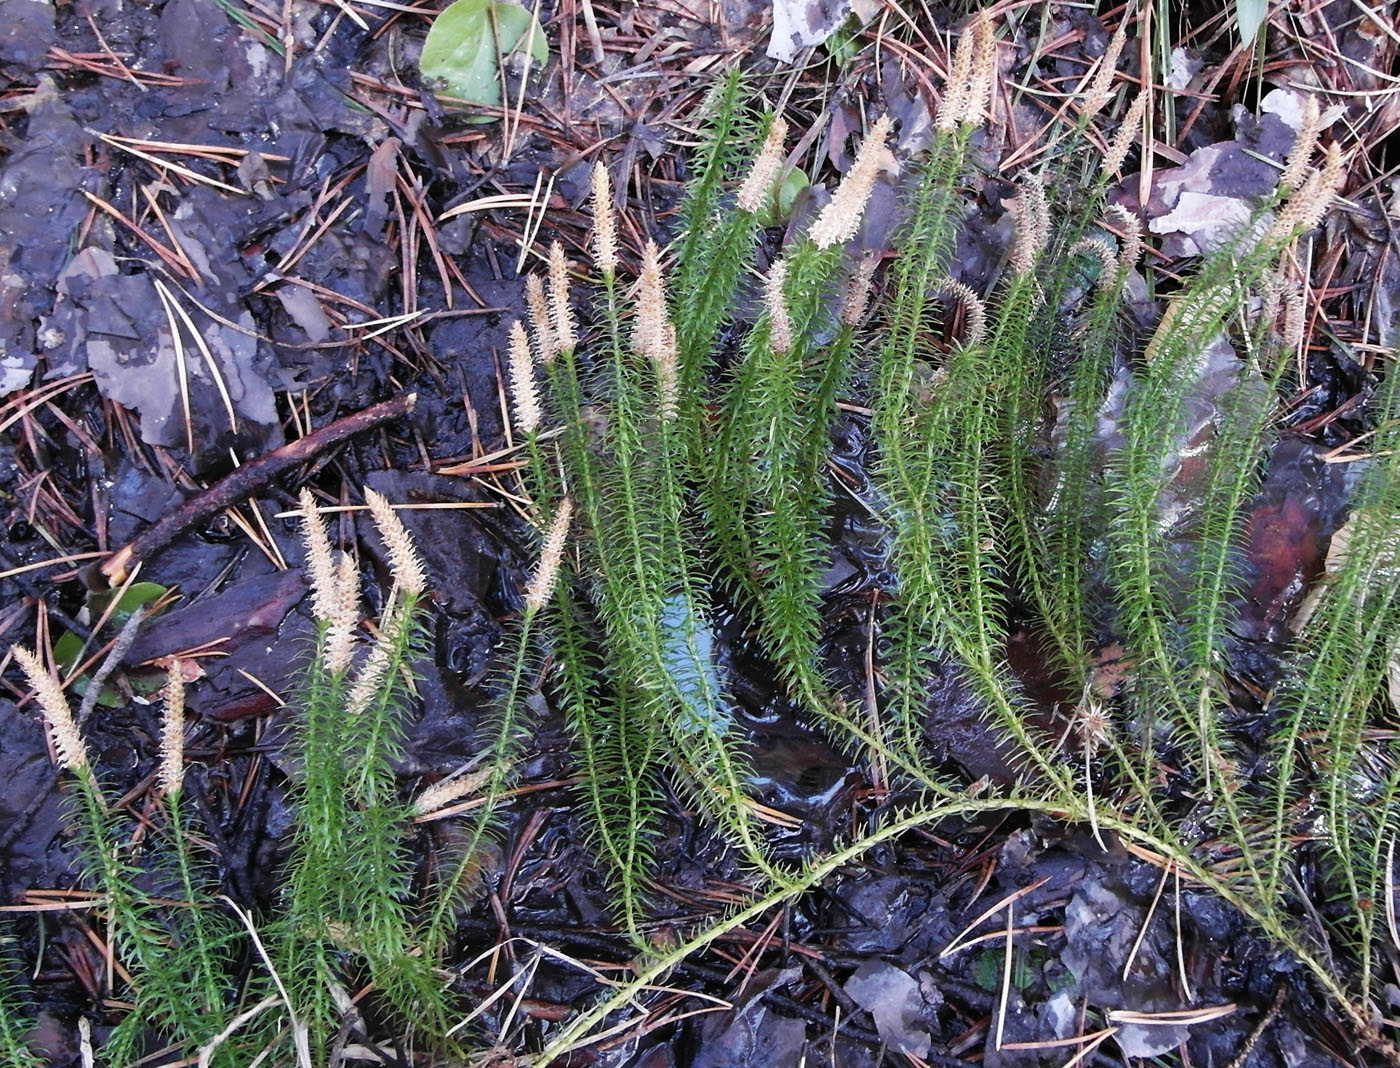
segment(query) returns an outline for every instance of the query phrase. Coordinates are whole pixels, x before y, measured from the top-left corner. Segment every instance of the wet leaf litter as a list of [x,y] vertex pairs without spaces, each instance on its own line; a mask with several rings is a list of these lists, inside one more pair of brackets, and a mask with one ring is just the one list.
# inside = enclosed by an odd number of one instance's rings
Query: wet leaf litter
[[[502,620],[517,612],[526,553],[502,490],[512,486],[493,350],[504,351],[502,309],[521,307],[515,238],[531,219],[577,233],[586,172],[570,173],[578,151],[556,120],[571,87],[602,86],[578,107],[615,138],[619,172],[651,166],[658,212],[677,192],[664,132],[681,109],[630,80],[619,48],[603,47],[589,71],[552,67],[509,161],[496,154],[509,125],[460,128],[427,96],[398,91],[392,45],[407,20],[356,6],[361,19],[315,4],[288,22],[293,60],[277,55],[278,33],[233,22],[217,6],[179,1],[94,23],[28,0],[2,51],[19,111],[6,114],[6,233],[12,235],[4,314],[6,418],[25,409],[3,447],[16,461],[4,491],[13,511],[1,549],[6,570],[72,552],[113,552],[236,467],[411,387],[421,398],[414,414],[305,461],[299,477],[348,505],[347,485],[378,484],[404,504],[494,506],[422,512],[420,542],[443,547],[432,581],[442,597],[432,658],[418,666],[422,706],[402,766],[404,778],[443,775],[461,765]],[[598,1054],[606,1063],[742,1064],[807,1055],[808,1063],[876,1064],[887,1052],[1040,1064],[1033,1043],[1077,1037],[1077,1005],[1151,1012],[1178,1008],[1183,990],[1235,1009],[1208,1028],[1125,1020],[1115,1039],[1125,1056],[1155,1057],[1193,1035],[1200,1056],[1236,1057],[1287,982],[1288,964],[1139,861],[1051,825],[1016,819],[999,826],[959,826],[871,860],[783,918],[784,929],[748,931],[678,983],[731,999],[735,1009]],[[125,659],[131,671],[183,649],[217,642],[190,702],[200,720],[195,742],[227,887],[248,905],[274,901],[286,819],[272,734],[306,623],[297,539],[283,518],[297,483],[285,479],[202,521],[144,564],[141,576],[181,590],[188,605],[152,622]],[[718,621],[716,655],[742,700],[734,713],[754,739],[763,797],[804,821],[792,851],[827,848],[872,795],[858,771],[793,714],[748,643],[743,620]],[[1277,450],[1251,529],[1248,642],[1283,642],[1285,621],[1317,574],[1344,512],[1348,475],[1312,444]],[[573,952],[622,959],[626,946],[607,940],[606,897],[558,794],[522,801],[500,865],[509,876],[506,929]],[[1155,177],[1148,209],[1168,256],[1189,255],[1240,210],[1258,154],[1281,160],[1292,141],[1265,113],[1267,136],[1240,129]],[[6,711],[6,756],[43,797],[7,797],[6,898],[73,885],[42,738],[24,710]],[[845,494],[832,517],[840,560],[827,591],[829,644],[839,670],[864,685],[868,614],[880,552],[861,541],[860,494]],[[661,852],[657,914],[681,924],[727,900],[726,881],[742,878],[678,803]],[[979,712],[950,669],[945,708],[930,710],[929,742],[974,779],[1015,773],[996,755]],[[30,639],[42,603],[83,627],[77,560],[8,578],[6,640]],[[99,760],[135,792],[150,758],[148,715],[134,702],[94,725]],[[54,1064],[75,1056],[72,1022],[103,994],[48,957],[35,992],[57,1035]],[[1351,1052],[1293,1002],[1258,1048],[1278,1064]],[[997,266],[1001,195],[989,181],[967,226],[967,282]],[[569,740],[555,723],[535,738],[524,780],[552,784],[569,778]],[[591,992],[578,975],[542,968],[530,994],[534,1022]],[[673,30],[661,21],[654,50],[632,61],[674,77],[712,54],[662,48]],[[500,184],[529,206],[466,212],[437,229],[430,220]],[[751,39],[762,12],[737,10],[724,30],[681,22],[709,45]],[[484,906],[463,925],[464,961],[505,933]],[[381,566],[353,511],[335,520],[346,543],[363,542],[366,573]],[[81,922],[58,924],[55,944],[72,960],[87,955]],[[1325,431],[1353,393],[1344,382],[1309,415]],[[624,31],[569,24],[578,55]],[[966,934],[978,944],[941,956],[989,906],[1034,887]],[[719,966],[747,960],[765,966],[742,988]],[[1197,391],[1205,434],[1214,416],[1208,363]],[[1180,479],[1183,545],[1190,545],[1191,471]],[[889,67],[879,71],[885,96],[919,94]],[[1060,28],[1089,42],[1101,29],[1073,15]],[[425,858],[450,834],[445,822],[425,834]],[[1210,974],[1205,962],[1228,947],[1226,974]],[[24,919],[25,952],[37,951],[37,923]],[[831,122],[858,125],[854,108],[835,107]],[[1321,375],[1346,380],[1344,352]]]

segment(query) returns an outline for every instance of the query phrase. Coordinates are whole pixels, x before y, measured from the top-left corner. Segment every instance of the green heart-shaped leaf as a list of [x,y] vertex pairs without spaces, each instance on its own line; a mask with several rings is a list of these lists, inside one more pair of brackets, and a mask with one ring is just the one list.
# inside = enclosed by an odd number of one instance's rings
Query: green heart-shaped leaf
[[501,102],[501,86],[498,71],[500,58],[518,50],[541,62],[547,60],[548,50],[542,28],[532,12],[519,4],[501,0],[456,0],[437,17],[425,41],[420,61],[423,78],[439,82],[447,94],[471,103],[498,107]]

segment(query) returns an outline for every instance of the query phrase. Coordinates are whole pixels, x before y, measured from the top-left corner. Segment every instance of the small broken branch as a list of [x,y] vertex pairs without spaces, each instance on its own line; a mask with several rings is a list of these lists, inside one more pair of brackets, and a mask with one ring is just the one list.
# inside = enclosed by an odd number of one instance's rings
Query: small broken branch
[[327,448],[361,432],[400,418],[412,412],[417,394],[406,394],[377,404],[342,418],[303,437],[244,464],[158,521],[134,540],[110,556],[101,566],[100,571],[113,586],[122,582],[136,562],[146,559],[166,546],[179,533],[250,496],[264,485],[290,468],[300,465]]

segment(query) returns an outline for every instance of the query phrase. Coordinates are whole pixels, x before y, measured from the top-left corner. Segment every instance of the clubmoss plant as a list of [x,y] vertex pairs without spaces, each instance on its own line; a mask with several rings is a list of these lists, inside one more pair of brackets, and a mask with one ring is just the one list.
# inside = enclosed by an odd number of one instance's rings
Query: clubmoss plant
[[1080,238],[1070,247],[1065,259],[1071,270],[1097,271],[1084,312],[1067,330],[1072,361],[1051,437],[1056,459],[1049,471],[1035,471],[1037,485],[1024,478],[1015,485],[1018,550],[1052,658],[1071,680],[1084,680],[1091,649],[1088,642],[1097,629],[1088,584],[1082,579],[1092,568],[1093,527],[1084,518],[1103,513],[1096,425],[1113,377],[1116,354],[1124,341],[1119,325],[1119,304],[1129,273],[1135,268],[1141,249],[1138,220],[1125,212],[1109,210],[1104,216],[1123,235],[1114,247],[1107,238]]
[[[165,794],[167,851],[156,851],[160,870],[142,869],[130,851],[130,829],[106,799],[77,724],[55,674],[27,649],[17,646],[11,650],[29,680],[49,731],[59,763],[72,777],[75,789],[68,820],[88,871],[86,879],[100,901],[108,942],[115,958],[133,978],[126,995],[134,1004],[103,1047],[112,1063],[128,1063],[138,1057],[153,1028],[191,1057],[223,1030],[231,1015],[228,967],[234,943],[234,930],[212,900],[210,876],[193,856],[186,817],[180,807],[182,728],[178,744],[175,726],[167,726],[161,779]],[[183,720],[183,688],[176,663],[166,697],[166,724]],[[234,1047],[227,1047],[211,1059],[211,1064],[236,1064]]]
[[433,972],[434,958],[423,952],[412,910],[412,858],[406,846],[413,808],[398,793],[393,765],[402,737],[403,675],[420,645],[420,606],[425,590],[424,572],[408,534],[387,502],[369,489],[365,498],[384,543],[392,580],[376,638],[362,651],[356,638],[359,620],[358,572],[348,555],[335,556],[311,495],[304,490],[301,501],[318,635],[314,654],[306,672],[293,746],[301,770],[292,794],[296,823],[294,856],[287,875],[286,914],[281,924],[277,969],[292,992],[294,1014],[309,1035],[313,1058],[322,1063],[345,1014],[343,990],[351,981],[346,960],[359,960],[400,1018],[417,1023],[429,1034],[445,1034],[448,1008],[442,980]]
[[[1321,769],[1320,797],[1310,797],[1299,788],[1274,790],[1272,811],[1261,821],[1271,834],[1261,892],[1270,903],[1289,892],[1290,836],[1319,809],[1326,829],[1322,842],[1328,867],[1347,907],[1339,912],[1338,926],[1361,966],[1356,988],[1364,995],[1375,981],[1394,922],[1389,905],[1376,908],[1375,903],[1393,900],[1397,836],[1400,831],[1400,768],[1386,724],[1394,722],[1396,694],[1396,635],[1400,633],[1400,543],[1400,375],[1392,375],[1381,385],[1375,404],[1378,426],[1354,461],[1367,465],[1355,494],[1350,519],[1334,538],[1323,586],[1300,629],[1284,681],[1268,706],[1278,722],[1275,746],[1278,772],[1283,782],[1299,782],[1306,761]],[[1388,714],[1378,721],[1376,709],[1388,707]]]
[[[331,1062],[353,1028],[365,1025],[349,994],[367,979],[397,1025],[435,1048],[450,1046],[448,978],[438,970],[479,855],[469,848],[451,878],[438,881],[421,910],[409,847],[413,816],[427,806],[442,805],[448,791],[428,791],[413,804],[403,799],[393,767],[400,754],[405,679],[412,658],[421,654],[420,621],[426,578],[411,539],[386,500],[366,490],[369,512],[383,542],[392,583],[373,640],[361,641],[357,566],[347,554],[335,554],[309,491],[301,499],[317,637],[304,676],[289,748],[299,767],[289,794],[294,817],[293,848],[278,916],[258,925],[239,909],[237,925],[219,902],[216,884],[197,857],[184,795],[182,664],[171,664],[158,773],[166,820],[151,831],[167,847],[139,866],[128,845],[130,833],[105,799],[78,727],[56,679],[30,651],[16,647],[14,654],[34,688],[59,760],[75,781],[73,827],[100,901],[114,957],[133,976],[127,996],[133,1005],[102,1049],[111,1063],[131,1063],[154,1031],[201,1065],[241,1065],[272,1048],[304,1068]],[[478,844],[510,778],[520,725],[514,721],[530,685],[531,623],[547,606],[563,556],[570,506],[567,498],[558,506],[525,602],[512,679],[502,698],[485,772],[448,788],[472,787],[486,796],[473,844]],[[238,957],[255,951],[267,976],[238,989]]]
[[[741,266],[755,253],[759,210],[780,170],[784,125],[770,118],[759,154],[733,198],[716,196],[715,167],[728,167],[727,154],[701,149],[710,164],[698,179],[685,215],[691,228],[680,241],[675,277],[692,280],[671,300],[660,250],[648,242],[632,307],[621,303],[610,220],[599,225],[595,245],[600,293],[589,344],[560,343],[559,321],[570,312],[561,250],[551,250],[548,285],[530,285],[534,344],[548,385],[538,402],[525,394],[536,386],[536,369],[524,367],[521,327],[512,328],[512,367],[517,425],[531,458],[524,477],[542,517],[550,514],[562,486],[576,499],[581,528],[574,581],[562,583],[549,629],[559,665],[557,694],[579,737],[599,851],[614,867],[628,924],[636,931],[661,752],[663,744],[680,764],[673,781],[735,846],[745,861],[779,883],[788,876],[768,859],[761,823],[773,817],[749,798],[747,765],[715,664],[710,624],[711,552],[760,623],[760,634],[794,693],[819,712],[830,700],[815,651],[820,634],[820,580],[830,551],[823,543],[827,438],[837,398],[846,380],[873,264],[847,263],[842,244],[854,235],[886,151],[889,120],[877,120],[847,176],[801,245],[767,272],[765,307],[734,368],[722,372],[710,354],[738,290]],[[737,128],[740,104],[730,84],[716,103],[710,138]],[[716,373],[728,383],[717,420],[705,418],[698,387]],[[603,218],[613,209],[605,173],[594,172],[595,211]],[[536,411],[563,422],[547,453]],[[602,629],[602,649],[588,658],[584,640],[593,625]],[[708,258],[713,248],[728,249],[723,263]],[[703,522],[694,507],[700,498],[708,504]]]
[[[898,586],[898,599],[884,626],[889,651],[885,661],[888,694],[881,711],[886,739],[917,764],[927,684],[955,633],[987,625],[975,615],[986,596],[976,527],[982,523],[979,485],[964,486],[974,511],[962,528],[964,552],[950,559],[945,554],[958,532],[949,529],[942,512],[945,476],[952,475],[931,435],[951,432],[946,419],[959,417],[957,387],[946,384],[959,370],[976,372],[982,339],[970,332],[956,348],[950,365],[935,373],[924,340],[938,309],[953,310],[947,294],[964,292],[946,284],[962,203],[958,189],[969,141],[986,103],[966,96],[974,64],[991,52],[989,20],[980,17],[962,37],[953,58],[949,86],[937,117],[934,142],[909,201],[902,254],[894,264],[884,331],[876,354],[871,426],[880,447],[878,477],[887,505],[891,559]],[[949,566],[974,582],[968,591],[953,581]],[[981,302],[974,296],[962,304],[981,318]],[[979,465],[983,458],[972,455],[967,462]]]
[[[868,266],[847,265],[841,246],[855,236],[884,158],[891,122],[884,116],[874,123],[848,174],[812,224],[806,238],[770,267],[764,286],[764,313],[750,332],[723,398],[708,477],[709,526],[732,583],[760,622],[761,635],[788,686],[813,711],[821,713],[831,701],[815,652],[820,639],[821,580],[831,553],[824,533],[829,484],[824,464],[838,397],[851,372],[857,306],[863,299],[861,280],[868,286]],[[736,214],[745,212],[745,194],[756,175],[770,181],[763,154],[773,150],[771,140],[764,147],[736,203]],[[846,308],[839,307],[844,288],[848,291]]]
[[[1288,371],[1278,330],[1255,312],[1290,241],[1320,218],[1342,172],[1335,151],[1317,168],[1290,160],[1290,180],[1177,287],[1155,332],[1141,343],[1121,327],[1123,293],[1142,251],[1139,220],[1105,202],[1152,97],[1138,95],[1098,174],[1060,195],[1093,115],[1111,100],[1116,51],[1084,83],[1079,119],[1059,135],[1044,174],[1024,176],[1013,207],[1016,235],[1004,275],[980,295],[951,277],[971,133],[982,117],[997,45],[988,16],[963,31],[928,156],[919,165],[883,304],[865,338],[851,333],[862,319],[830,311],[850,267],[839,250],[856,228],[858,193],[841,190],[805,238],[759,268],[751,209],[774,173],[784,131],[776,121],[732,202],[716,189],[715,173],[734,173],[732,156],[708,143],[673,273],[692,282],[674,301],[683,394],[671,407],[663,374],[645,375],[646,342],[619,346],[614,285],[608,273],[594,376],[586,384],[575,362],[554,394],[565,483],[580,489],[584,525],[568,614],[558,624],[563,702],[597,714],[576,717],[586,777],[631,767],[636,790],[593,792],[600,850],[619,871],[633,929],[645,843],[622,828],[638,826],[654,791],[658,714],[671,638],[658,605],[670,589],[702,589],[707,555],[729,582],[794,696],[822,717],[838,741],[867,751],[927,794],[922,814],[963,805],[957,780],[930,762],[923,742],[931,680],[945,664],[961,674],[1024,767],[1024,780],[980,805],[1054,812],[1139,842],[1237,907],[1298,958],[1365,1032],[1379,923],[1365,905],[1389,890],[1395,844],[1394,759],[1376,728],[1393,633],[1396,504],[1384,399],[1376,455],[1355,504],[1365,558],[1337,554],[1337,571],[1265,711],[1280,727],[1263,747],[1243,729],[1231,677],[1246,517],[1275,433],[1274,401]],[[895,580],[882,618],[881,699],[871,718],[850,718],[820,668],[826,433],[852,364],[868,352],[877,482]],[[1318,852],[1335,860],[1334,883],[1354,906],[1335,934],[1361,949],[1359,975],[1336,976],[1289,911],[1287,844],[1303,833],[1313,768],[1324,769],[1328,833]],[[1065,723],[1050,724],[1021,691],[1005,661],[1012,620],[1028,618],[1044,634],[1053,670],[1080,701]],[[711,354],[742,278],[699,247],[700,231],[761,275],[762,308],[729,366]],[[694,429],[703,459],[686,463],[652,413],[691,410],[684,383],[716,387],[718,412]],[[1206,353],[1233,353],[1214,394],[1209,436],[1192,442]],[[744,804],[737,760],[718,775],[702,764],[688,773],[737,810]],[[641,571],[616,546],[681,548],[682,568]],[[701,512],[677,530],[648,503],[658,484],[679,516],[697,486]],[[1101,676],[1095,656],[1110,641],[1122,644],[1128,669],[1116,685]],[[1167,767],[1209,811],[1191,810],[1154,787]],[[778,876],[778,899],[817,876],[807,869]],[[591,661],[583,652],[595,610],[607,638]],[[1263,762],[1284,773],[1263,783],[1245,773]],[[1319,752],[1320,709],[1328,709],[1329,741]],[[866,143],[872,159],[885,134],[877,126]],[[657,255],[649,250],[642,277],[656,274]],[[1180,456],[1195,449],[1188,483]],[[734,129],[721,107],[713,128]],[[1311,154],[1305,130],[1296,158]],[[1190,830],[1204,822],[1210,846]]]
[[4,1057],[4,1063],[15,1068],[43,1068],[43,1063],[30,1044],[30,1036],[36,1021],[32,1006],[17,977],[20,967],[17,956],[10,951],[10,936],[0,934],[0,1057]]
[[[780,175],[782,142],[786,134],[786,123],[771,117],[760,135],[747,111],[742,75],[734,69],[717,85],[706,102],[704,134],[694,162],[695,179],[691,182],[681,217],[681,233],[677,242],[672,288],[676,296],[677,351],[681,369],[680,386],[682,395],[698,405],[707,392],[706,376],[713,365],[715,344],[721,330],[733,320],[736,294],[759,230],[759,213]],[[748,168],[735,211],[730,208],[728,183],[738,175],[759,136],[764,137],[764,149]]]
[[[184,985],[179,989],[158,989],[147,981],[141,985],[136,1015],[159,1020],[162,1007],[175,998],[188,998],[188,1010],[198,1026],[189,1033],[201,1038],[201,1054],[212,1038],[223,1033],[231,1020],[233,958],[239,942],[238,931],[226,911],[212,903],[218,887],[207,865],[197,858],[192,837],[196,828],[184,804],[184,662],[172,660],[165,693],[159,783],[166,812],[166,830],[170,843],[166,864],[173,867],[178,893],[173,934],[181,952],[168,962],[177,975],[183,970]],[[215,1056],[210,1063],[224,1063]],[[231,1061],[233,1050],[223,1059]]]
[[[623,700],[630,708],[640,705],[669,738],[684,772],[676,784],[732,838],[749,862],[772,873],[756,823],[759,814],[745,793],[744,761],[735,742],[710,651],[708,596],[697,565],[686,503],[692,439],[683,421],[698,419],[698,405],[683,403],[677,333],[668,309],[658,249],[647,247],[630,334],[624,330],[617,278],[602,275],[597,353],[586,376],[576,346],[559,349],[551,365],[548,409],[567,414],[557,453],[562,479],[574,495],[585,536],[580,549],[583,569],[593,584],[589,600],[606,635],[604,674],[630,690]],[[561,271],[551,271],[554,307],[567,307]],[[543,485],[547,473],[532,463],[530,479]]]
[[[357,1015],[347,991],[369,981],[381,1006],[433,1045],[446,1041],[450,1009],[441,972],[458,917],[488,866],[482,849],[506,806],[538,696],[555,701],[576,736],[580,803],[626,930],[648,952],[636,980],[560,1029],[541,1056],[546,1064],[689,954],[900,834],[953,818],[1009,810],[1085,824],[1218,895],[1296,960],[1369,1041],[1385,1044],[1383,1002],[1400,825],[1396,644],[1400,621],[1400,374],[1381,374],[1367,405],[1374,430],[1338,461],[1358,464],[1351,507],[1272,691],[1240,697],[1233,657],[1244,584],[1244,527],[1277,431],[1275,409],[1300,341],[1302,300],[1278,278],[1286,250],[1324,214],[1343,172],[1335,147],[1316,165],[1313,105],[1275,196],[1180,279],[1150,337],[1124,327],[1123,300],[1143,250],[1139,219],[1105,201],[1153,97],[1136,96],[1097,173],[1082,173],[1089,122],[1112,100],[1121,33],[1081,87],[1077,119],[1054,133],[1037,172],[1020,175],[1005,270],[975,290],[955,275],[973,133],[985,116],[998,62],[995,23],[983,13],[962,29],[926,156],[914,163],[880,304],[867,310],[877,259],[849,254],[873,182],[891,162],[889,121],[872,121],[850,171],[808,229],[774,256],[761,241],[759,215],[783,169],[786,124],[747,106],[737,74],[712,95],[680,234],[670,254],[645,241],[635,287],[627,286],[607,170],[593,171],[593,265],[584,271],[555,243],[509,336],[510,390],[539,557],[503,643],[493,705],[481,716],[475,773],[405,800],[395,776],[409,663],[421,650],[422,566],[390,506],[365,494],[394,578],[373,641],[362,641],[356,566],[333,551],[309,493],[302,500],[317,633],[294,720],[293,846],[281,921],[267,928],[290,1025],[258,1040],[307,1064],[331,1062]],[[179,669],[172,669],[161,772],[172,906],[144,889],[56,681],[35,656],[17,648],[74,789],[73,819],[116,956],[133,974],[133,1011],[110,1048],[130,1057],[153,1026],[187,1054],[241,1060],[227,1034],[241,1026],[229,977],[234,938],[197,858],[184,804]],[[713,617],[722,606],[744,613],[786,692],[845,749],[869,755],[903,807],[831,855],[778,864],[766,828],[784,819],[754,799],[745,740],[716,655]],[[884,522],[890,582],[882,592],[872,697],[837,692],[821,661],[830,432],[842,397],[862,400],[877,453],[868,508]],[[669,786],[697,811],[746,868],[754,900],[663,952],[647,939],[648,887]],[[928,751],[933,678],[956,671],[1014,758],[1017,781],[973,791]],[[480,795],[453,856],[420,899],[408,846],[412,818],[470,790]],[[1037,708],[1006,663],[1011,631],[1036,628],[1069,709]],[[1314,861],[1331,907],[1302,916],[1298,854]],[[1097,662],[1107,646],[1123,649],[1116,681]],[[1216,375],[1201,434],[1202,381]],[[759,295],[753,323],[742,327],[738,308]],[[595,296],[576,308],[580,278]]]
[[539,560],[524,596],[522,614],[506,638],[503,661],[504,668],[496,697],[478,733],[478,754],[485,763],[477,784],[482,800],[446,877],[441,879],[422,934],[422,945],[435,958],[447,949],[456,916],[476,892],[478,881],[472,874],[480,863],[479,850],[493,824],[506,791],[511,784],[527,725],[526,716],[528,698],[537,690],[539,674],[538,652],[540,619],[555,596],[573,516],[573,501],[566,497],[557,501],[539,552]]
[[[937,324],[923,304],[942,257],[937,232],[937,173],[955,149],[944,130],[914,201],[873,400],[899,585],[891,618],[887,728],[889,762],[936,791],[947,782],[920,762],[917,731],[933,650],[951,656],[1016,746],[1031,782],[1049,788],[1065,807],[1153,836],[1174,863],[1197,862],[1201,878],[1303,959],[1360,1026],[1373,966],[1377,926],[1368,903],[1393,872],[1393,761],[1376,731],[1394,587],[1375,572],[1393,558],[1394,488],[1383,449],[1369,474],[1376,502],[1367,565],[1338,558],[1353,592],[1342,597],[1331,642],[1299,643],[1299,664],[1266,709],[1284,728],[1262,755],[1242,731],[1229,684],[1232,627],[1240,606],[1243,526],[1271,441],[1274,396],[1286,369],[1267,327],[1248,316],[1254,294],[1265,291],[1286,244],[1321,217],[1340,173],[1335,151],[1286,199],[1288,188],[1198,266],[1139,355],[1117,363],[1116,305],[1140,243],[1120,212],[1108,217],[1122,245],[1084,236],[1084,219],[1067,219],[1060,240],[1071,262],[1094,261],[1100,282],[1067,347],[1080,355],[1063,371],[1048,343],[1066,334],[1034,325],[1049,309],[1060,315],[1066,269],[1023,253],[1036,245],[1034,211],[1017,210],[1018,240],[1007,278],[988,297],[986,341],[958,343],[944,356],[923,344]],[[1360,982],[1331,975],[1287,911],[1285,878],[1295,862],[1284,846],[1302,833],[1306,814],[1299,717],[1304,707],[1329,724],[1324,753],[1309,752],[1332,791],[1323,854],[1334,857],[1336,884],[1353,904],[1337,933],[1363,948]],[[1075,723],[1086,767],[1070,779],[1057,740],[1038,727],[1003,666],[1007,608],[1012,597],[1031,598],[1072,691],[1085,693]],[[1188,552],[1172,526],[1171,497],[1182,492],[1180,452],[1187,446],[1204,353],[1228,337],[1244,353],[1216,402],[1211,436],[1197,447]],[[1168,762],[1211,807],[1203,816],[1217,852],[1195,857],[1186,815],[1153,787]],[[1123,641],[1133,668],[1122,695],[1096,695],[1088,655],[1109,637]],[[1038,395],[1058,373],[1069,379],[1062,420],[1045,426]],[[1102,434],[1103,404],[1115,373],[1124,392],[1111,441]],[[1097,797],[1088,753],[1118,777]],[[1245,774],[1262,760],[1288,773],[1263,785]],[[1328,667],[1313,657],[1355,642]],[[1355,793],[1362,781],[1373,810],[1360,814]],[[1054,447],[1047,459],[1034,451],[1048,434]],[[1107,560],[1107,579],[1096,579],[1096,560]]]

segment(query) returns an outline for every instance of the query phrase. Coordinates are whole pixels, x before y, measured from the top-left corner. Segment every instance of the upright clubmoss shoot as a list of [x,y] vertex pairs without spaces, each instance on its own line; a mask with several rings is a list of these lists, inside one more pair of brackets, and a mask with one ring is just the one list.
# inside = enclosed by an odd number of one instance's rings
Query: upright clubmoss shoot
[[1108,144],[1100,169],[1101,180],[1106,181],[1117,177],[1121,171],[1128,154],[1142,132],[1141,125],[1151,101],[1151,90],[1144,89],[1136,95]]
[[787,123],[780,117],[775,116],[770,123],[764,142],[737,194],[736,204],[740,212],[755,216],[762,212],[779,179],[784,157],[784,144],[788,130]]
[[542,421],[541,404],[535,376],[534,363],[524,326],[517,320],[511,326],[509,338],[509,368],[512,397],[514,401],[513,417],[514,427],[519,434],[527,437],[538,432]]
[[600,162],[595,164],[591,174],[591,195],[594,218],[594,239],[593,243],[595,264],[600,274],[607,280],[615,276],[618,264],[616,225],[611,184],[606,166]]
[[1310,169],[1313,152],[1316,145],[1321,126],[1320,106],[1316,94],[1309,93],[1304,96],[1294,144],[1286,160],[1279,182],[1280,188],[1290,192],[1299,188]]
[[874,187],[875,181],[887,155],[886,142],[892,127],[890,116],[881,116],[872,127],[869,136],[860,148],[850,170],[839,185],[830,202],[820,213],[810,229],[809,239],[817,249],[822,250],[847,242],[855,235]]
[[[152,893],[130,851],[129,830],[108,803],[70,707],[55,674],[32,652],[16,645],[11,651],[30,682],[50,733],[60,765],[73,776],[78,797],[69,818],[106,922],[106,937],[117,962],[134,978],[125,993],[134,1005],[105,1044],[104,1053],[122,1063],[139,1057],[147,1028],[159,1028],[179,1049],[192,1056],[220,1032],[230,1017],[227,965],[234,933],[210,901],[209,879],[194,859],[180,802],[183,780],[183,683],[178,660],[174,663],[166,699],[166,716],[158,778],[164,788],[167,825],[155,830],[169,842],[169,855],[161,861],[170,870],[159,873],[175,883],[178,900],[172,903],[166,887]],[[229,1047],[211,1061],[220,1067],[235,1064],[235,1048]]]
[[293,750],[302,771],[291,792],[296,825],[285,922],[278,927],[280,950],[275,966],[291,990],[294,1012],[305,1025],[314,1059],[325,1062],[344,1010],[334,994],[346,980],[346,952],[363,962],[399,1018],[445,1030],[447,1001],[409,912],[412,865],[405,836],[413,813],[398,793],[393,762],[399,757],[403,728],[404,676],[420,645],[420,613],[427,577],[412,540],[390,503],[372,490],[365,491],[366,504],[384,547],[392,582],[377,637],[364,649],[358,634],[358,573],[345,553],[329,566],[330,542],[311,495],[302,495],[302,523],[313,579],[314,608],[319,636],[301,695]]
[[573,352],[577,342],[577,334],[570,297],[570,287],[567,260],[562,246],[556,241],[552,243],[549,252],[549,320],[551,331],[551,341],[556,353]]

